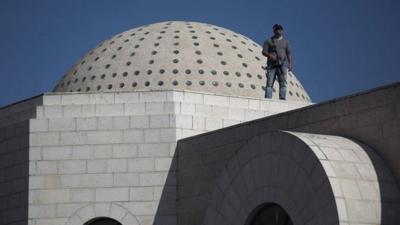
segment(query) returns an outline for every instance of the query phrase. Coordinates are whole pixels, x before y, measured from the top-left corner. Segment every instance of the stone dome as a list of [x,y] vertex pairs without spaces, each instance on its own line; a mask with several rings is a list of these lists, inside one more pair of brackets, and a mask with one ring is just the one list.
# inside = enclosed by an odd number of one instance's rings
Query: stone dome
[[[248,38],[244,36],[227,29],[205,23],[193,22],[170,21],[157,23],[143,26],[120,33],[104,41],[85,55],[66,73],[53,90],[55,92],[113,92],[147,90],[189,90],[235,96],[240,96],[258,98],[264,98],[264,92],[266,81],[265,71],[266,59],[261,53],[262,47]],[[287,96],[288,100],[311,102],[309,96],[293,73],[288,73]],[[274,99],[278,98],[278,83],[276,82],[274,88]]]

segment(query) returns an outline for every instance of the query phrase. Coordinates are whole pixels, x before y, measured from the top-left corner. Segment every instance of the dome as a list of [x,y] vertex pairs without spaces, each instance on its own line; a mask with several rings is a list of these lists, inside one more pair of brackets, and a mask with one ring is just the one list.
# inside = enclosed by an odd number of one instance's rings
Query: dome
[[[261,53],[262,47],[248,38],[225,28],[203,23],[193,22],[170,21],[157,23],[143,26],[120,33],[104,41],[84,56],[66,73],[53,90],[55,92],[113,92],[147,90],[188,90],[226,95],[258,98],[263,99],[266,81],[265,71],[266,59]],[[287,96],[288,100],[309,102],[310,98],[293,73],[288,73]],[[278,81],[274,87],[274,98],[278,98]]]

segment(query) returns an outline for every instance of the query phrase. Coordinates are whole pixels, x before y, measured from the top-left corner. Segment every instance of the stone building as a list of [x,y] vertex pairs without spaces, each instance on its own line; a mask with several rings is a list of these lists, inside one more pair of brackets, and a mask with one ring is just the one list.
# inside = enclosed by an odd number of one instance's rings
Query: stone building
[[163,224],[167,225],[278,224],[399,224],[400,200],[398,185],[400,174],[398,149],[400,145],[400,84],[394,84],[366,92],[314,105],[298,79],[290,72],[288,79],[288,101],[278,101],[275,90],[273,99],[263,99],[265,86],[265,59],[261,54],[261,47],[248,38],[227,29],[203,23],[174,21],[147,25],[124,32],[104,41],[84,56],[64,75],[51,93],[47,93],[0,108],[0,224],[59,225],[140,225]]

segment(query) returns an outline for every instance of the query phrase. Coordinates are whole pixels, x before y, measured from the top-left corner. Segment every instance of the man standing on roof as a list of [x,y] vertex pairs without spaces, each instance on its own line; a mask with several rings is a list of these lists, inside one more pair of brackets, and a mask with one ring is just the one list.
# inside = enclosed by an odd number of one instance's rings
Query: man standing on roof
[[262,53],[267,59],[267,83],[265,93],[265,98],[272,98],[272,92],[273,85],[277,77],[279,84],[279,99],[286,100],[286,91],[287,77],[288,71],[292,71],[292,64],[291,53],[288,40],[283,37],[283,27],[276,23],[273,27],[273,31],[274,35],[266,40],[263,45]]

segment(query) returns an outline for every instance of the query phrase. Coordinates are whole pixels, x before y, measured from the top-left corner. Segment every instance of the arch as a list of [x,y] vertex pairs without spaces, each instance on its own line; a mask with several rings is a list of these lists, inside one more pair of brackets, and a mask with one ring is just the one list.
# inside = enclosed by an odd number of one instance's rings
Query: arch
[[128,210],[121,205],[116,203],[97,203],[93,204],[89,204],[77,210],[68,220],[65,225],[82,225],[97,219],[102,218],[108,218],[118,222],[123,225],[140,225],[140,224],[136,217]]
[[244,225],[257,225],[272,224],[289,225],[293,225],[293,223],[290,217],[286,211],[279,205],[274,203],[264,203],[251,212]]
[[121,223],[113,219],[106,217],[96,217],[98,218],[94,218],[84,223],[83,225],[122,225]]
[[[391,203],[395,210],[399,210],[399,190],[391,173],[381,158],[369,147],[363,144],[344,137],[283,131],[275,131],[256,136],[235,153],[225,166],[214,189],[203,221],[203,225],[222,225],[226,224],[243,225],[256,208],[266,203],[273,203],[279,205],[288,213],[294,224],[373,224],[396,224],[400,219],[399,215],[383,208],[386,203]],[[389,194],[384,193],[389,189]]]

